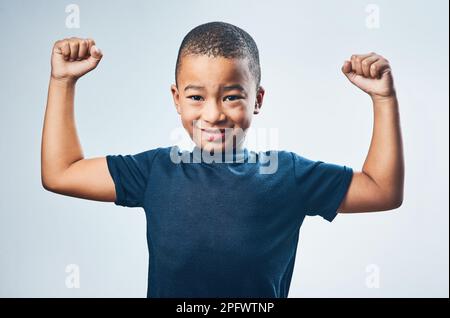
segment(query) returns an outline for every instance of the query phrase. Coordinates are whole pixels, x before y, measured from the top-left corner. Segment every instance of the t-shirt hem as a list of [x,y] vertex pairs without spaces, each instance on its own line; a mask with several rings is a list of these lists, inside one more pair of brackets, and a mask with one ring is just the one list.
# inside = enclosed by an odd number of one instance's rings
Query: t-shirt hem
[[338,192],[338,193],[335,200],[331,205],[329,210],[330,212],[324,215],[323,216],[324,219],[330,222],[334,220],[338,213],[338,209],[348,190],[351,181],[353,176],[353,169],[350,167],[344,166],[344,176],[339,187]]
[[106,158],[108,167],[110,174],[113,179],[115,187],[116,197],[116,201],[115,199],[114,204],[120,206],[124,206],[125,204],[125,195],[122,189],[122,185],[120,179],[120,177],[117,177],[117,173],[115,164],[111,155],[107,155]]

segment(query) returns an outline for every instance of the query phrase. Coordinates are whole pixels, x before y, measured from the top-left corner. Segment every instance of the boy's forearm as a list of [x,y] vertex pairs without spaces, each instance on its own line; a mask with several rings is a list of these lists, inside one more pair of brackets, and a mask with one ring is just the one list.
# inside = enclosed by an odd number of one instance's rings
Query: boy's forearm
[[376,183],[383,192],[394,202],[402,202],[403,198],[404,168],[404,163],[401,130],[398,101],[395,95],[394,96],[385,98],[373,98],[374,119],[373,134],[368,154],[363,166],[363,172],[370,176]]
[[45,114],[42,137],[41,152],[41,175],[43,184],[47,185],[55,183],[62,172],[70,166],[74,162],[83,158],[82,148],[78,138],[76,129],[74,111],[75,81],[68,81],[51,78],[49,83],[47,104]]

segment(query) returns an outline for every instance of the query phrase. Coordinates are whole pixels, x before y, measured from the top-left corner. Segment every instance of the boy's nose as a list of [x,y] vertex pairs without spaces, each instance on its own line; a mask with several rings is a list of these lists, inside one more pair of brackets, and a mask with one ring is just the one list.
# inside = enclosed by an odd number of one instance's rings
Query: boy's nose
[[208,103],[203,109],[202,116],[204,121],[211,123],[222,121],[226,118],[225,114],[222,111],[221,106],[216,103]]

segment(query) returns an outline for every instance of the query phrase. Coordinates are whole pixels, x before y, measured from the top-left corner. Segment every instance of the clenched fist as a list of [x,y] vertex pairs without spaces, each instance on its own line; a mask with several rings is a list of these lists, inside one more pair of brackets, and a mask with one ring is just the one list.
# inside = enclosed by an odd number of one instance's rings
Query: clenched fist
[[343,72],[352,83],[367,93],[373,98],[381,97],[380,98],[390,97],[395,95],[395,90],[391,68],[388,61],[384,57],[372,52],[373,53],[358,55],[352,55],[350,61],[345,61],[342,67]]
[[62,40],[55,42],[52,52],[51,63],[52,68],[51,73],[52,78],[60,80],[75,81],[82,76],[95,68],[98,64],[103,56],[101,51],[95,46],[95,41],[91,39],[84,39],[72,37],[72,38]]

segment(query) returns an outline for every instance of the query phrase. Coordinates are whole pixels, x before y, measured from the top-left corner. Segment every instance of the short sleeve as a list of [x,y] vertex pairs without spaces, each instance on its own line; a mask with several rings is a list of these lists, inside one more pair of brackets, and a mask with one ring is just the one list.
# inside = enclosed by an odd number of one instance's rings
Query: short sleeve
[[301,193],[305,214],[312,216],[318,215],[330,222],[336,217],[338,209],[348,190],[353,174],[353,169],[349,167],[321,161],[314,161],[292,153],[294,164],[296,183],[299,188],[300,195]]
[[143,207],[144,197],[148,178],[153,161],[159,149],[157,148],[131,155],[107,155],[106,157],[108,168],[115,185],[116,197],[114,204],[127,207]]

